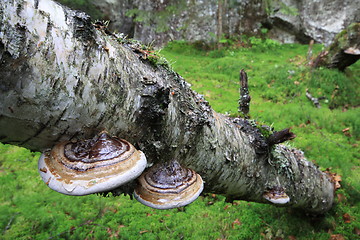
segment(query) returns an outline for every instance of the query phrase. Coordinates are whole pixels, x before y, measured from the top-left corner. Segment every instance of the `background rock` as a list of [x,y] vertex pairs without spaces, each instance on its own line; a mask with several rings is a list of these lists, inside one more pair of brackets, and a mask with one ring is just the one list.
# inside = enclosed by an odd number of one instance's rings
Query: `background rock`
[[152,43],[159,46],[171,40],[179,40],[212,42],[227,37],[239,36],[244,34],[248,36],[261,35],[261,28],[269,29],[268,36],[281,42],[290,43],[294,42],[307,43],[312,39],[319,43],[330,44],[334,36],[353,22],[360,22],[360,0],[274,0],[270,1],[254,0],[155,0],[135,1],[128,0],[122,1],[116,0],[92,1],[104,14],[106,19],[111,21],[109,26],[113,30],[124,33],[145,43]]
[[103,19],[109,22],[109,28],[115,31],[124,33],[130,36],[134,36],[134,31],[135,23],[133,22],[133,18],[125,16],[130,9],[136,8],[135,2],[131,0],[105,0],[103,1],[93,1],[93,3],[103,14]]
[[[307,43],[310,39],[314,39],[317,42],[329,45],[337,33],[344,29],[353,22],[360,22],[360,0],[281,0],[281,2],[292,8],[298,9],[298,16],[286,14],[282,11],[276,11],[276,8],[279,8],[279,4],[275,5],[272,11],[269,15],[269,23],[273,29],[269,33],[275,32],[270,36],[272,37],[281,40],[285,38],[284,42],[288,42],[297,41],[303,43]],[[286,33],[291,35],[287,37]]]

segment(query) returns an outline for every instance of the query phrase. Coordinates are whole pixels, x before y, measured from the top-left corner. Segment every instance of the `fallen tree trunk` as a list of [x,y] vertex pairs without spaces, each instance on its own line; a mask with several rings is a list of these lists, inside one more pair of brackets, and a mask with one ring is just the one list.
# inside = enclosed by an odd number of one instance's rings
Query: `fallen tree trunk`
[[322,213],[330,209],[333,203],[334,193],[334,186],[330,178],[312,163],[307,161],[301,151],[278,144],[282,140],[273,135],[270,142],[251,121],[240,119],[231,119],[213,111],[205,99],[200,95],[192,91],[189,86],[178,74],[155,62],[162,59],[154,58],[150,59],[146,51],[138,44],[106,32],[101,24],[92,24],[88,16],[80,12],[70,10],[50,0],[28,1],[24,0],[4,1],[0,8],[0,102],[0,141],[21,146],[37,151],[42,151],[62,140],[90,138],[104,129],[112,134],[128,140],[145,153],[149,161],[154,163],[176,159],[185,166],[192,168],[202,176],[205,182],[205,191],[223,194],[229,198],[266,203],[270,203],[264,198],[264,194],[273,190],[286,192],[291,200],[283,206],[298,208],[308,212]]
[[336,36],[332,44],[325,50],[320,53],[311,65],[318,67],[323,66],[329,68],[334,68],[343,71],[349,66],[353,64],[360,59],[360,23],[354,23],[350,25]]

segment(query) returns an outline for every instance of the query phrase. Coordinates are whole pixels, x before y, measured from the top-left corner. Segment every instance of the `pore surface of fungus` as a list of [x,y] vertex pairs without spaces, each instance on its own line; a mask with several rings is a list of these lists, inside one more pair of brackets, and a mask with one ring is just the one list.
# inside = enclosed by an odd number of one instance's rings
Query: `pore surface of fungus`
[[169,162],[155,165],[145,172],[139,177],[139,182],[138,187],[134,190],[134,195],[137,200],[147,206],[158,209],[169,209],[184,206],[191,203],[199,196],[203,189],[203,181],[200,175],[191,169],[182,167],[176,160]]
[[102,132],[92,139],[74,142],[63,142],[56,145],[49,151],[44,152],[41,156],[38,163],[38,169],[43,181],[52,189],[58,192],[69,195],[84,195],[112,190],[121,185],[138,177],[144,170],[146,166],[146,157],[141,151],[136,150],[134,146],[125,140],[109,136],[106,132]]

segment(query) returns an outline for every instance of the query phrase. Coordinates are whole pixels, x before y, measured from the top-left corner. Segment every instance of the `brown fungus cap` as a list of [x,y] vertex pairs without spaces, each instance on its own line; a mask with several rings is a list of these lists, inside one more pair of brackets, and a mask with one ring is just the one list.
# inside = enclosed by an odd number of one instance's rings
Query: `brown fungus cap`
[[182,167],[177,161],[171,161],[171,162],[155,165],[145,172],[139,177],[139,184],[134,193],[135,198],[140,202],[147,206],[158,209],[169,209],[187,205],[194,201],[199,196],[203,189],[203,181],[200,175],[191,169]]
[[146,157],[142,152],[135,149],[134,146],[125,140],[109,136],[107,132],[102,132],[93,139],[74,142],[63,142],[56,145],[49,151],[43,153],[40,158],[38,164],[39,172],[44,182],[52,189],[58,192],[69,195],[84,195],[112,190],[121,185],[138,177],[144,170],[146,166]]

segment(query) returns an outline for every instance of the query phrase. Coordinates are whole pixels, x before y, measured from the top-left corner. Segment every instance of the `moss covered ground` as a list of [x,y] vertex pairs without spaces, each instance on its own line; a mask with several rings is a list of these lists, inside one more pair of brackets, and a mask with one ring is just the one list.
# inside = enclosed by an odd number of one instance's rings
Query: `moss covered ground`
[[[322,170],[329,169],[342,177],[341,187],[336,194],[336,202],[333,208],[323,216],[308,216],[299,211],[268,205],[238,201],[226,203],[221,195],[204,195],[190,205],[180,209],[166,210],[155,210],[144,206],[127,196],[115,197],[102,197],[95,195],[80,197],[65,196],[50,190],[41,180],[37,170],[37,161],[40,155],[18,147],[0,144],[0,239],[291,239],[360,239],[360,175],[359,162],[360,116],[359,99],[360,63],[355,64],[343,73],[336,70],[320,69],[311,69],[306,64],[307,46],[295,44],[281,45],[273,41],[252,39],[252,48],[246,48],[233,46],[214,50],[204,50],[185,42],[176,42],[168,44],[161,52],[172,64],[173,68],[192,84],[192,88],[204,96],[216,111],[233,116],[237,115],[239,92],[239,69],[245,69],[248,75],[251,98],[250,117],[260,123],[272,125],[277,131],[290,126],[297,136],[290,144],[304,151],[308,159],[319,165]],[[315,97],[325,97],[321,102],[321,109],[315,108],[305,95],[306,89]],[[315,44],[314,53],[319,52],[322,47]]]

